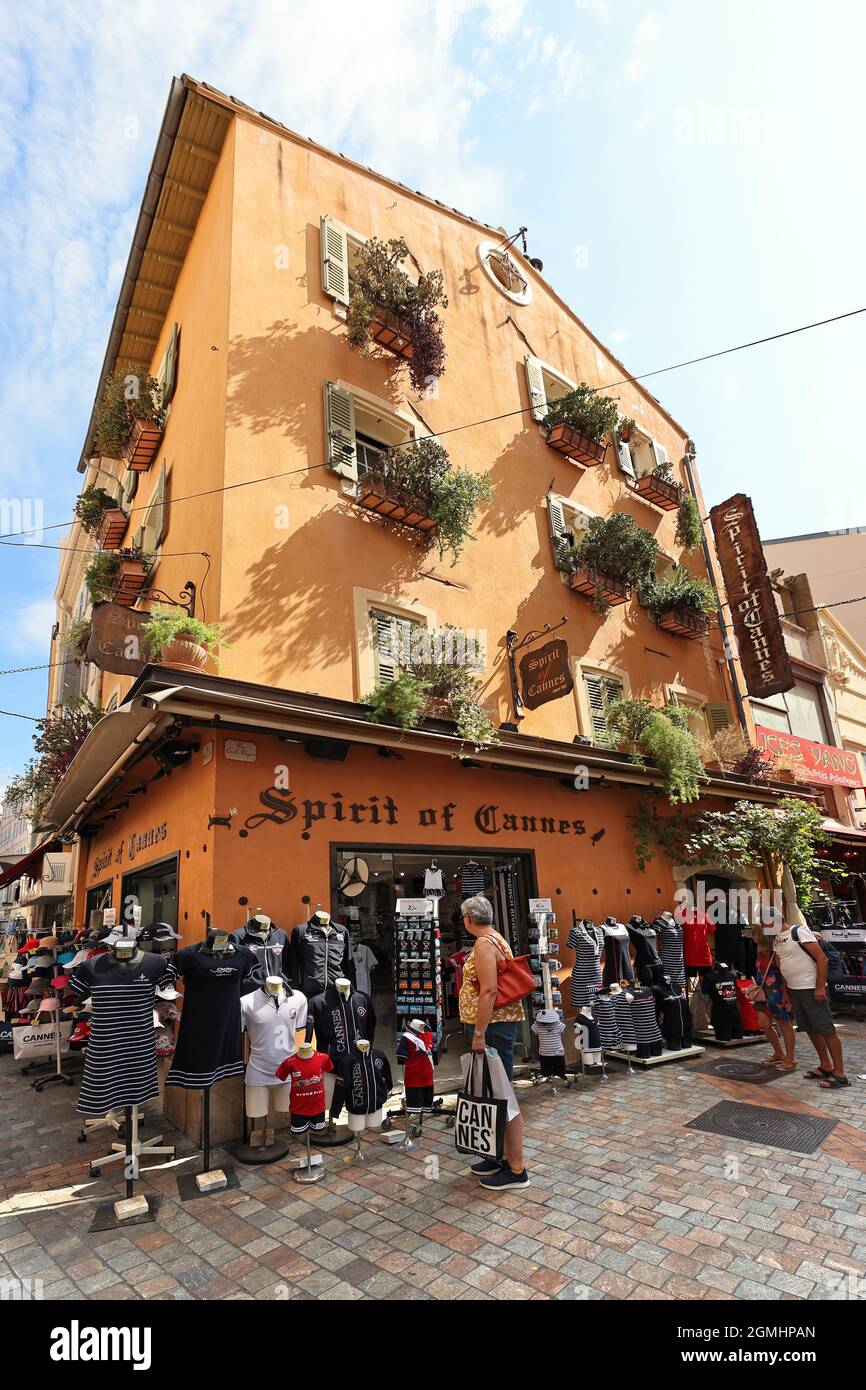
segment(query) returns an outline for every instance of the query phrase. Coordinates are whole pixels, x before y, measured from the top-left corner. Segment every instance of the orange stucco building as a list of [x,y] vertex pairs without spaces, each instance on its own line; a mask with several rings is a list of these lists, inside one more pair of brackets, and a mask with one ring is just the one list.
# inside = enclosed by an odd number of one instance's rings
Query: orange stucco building
[[[90,429],[80,464],[84,482],[116,480],[130,522],[126,542],[139,535],[158,558],[147,584],[174,598],[192,580],[198,616],[224,624],[229,640],[218,673],[192,675],[151,665],[135,677],[90,668],[89,688],[112,712],[93,732],[48,808],[51,825],[80,837],[76,915],[135,896],[149,913],[175,921],[185,943],[201,938],[205,913],[230,930],[258,907],[288,930],[319,903],[356,923],[380,959],[377,987],[387,992],[389,934],[396,896],[421,884],[433,859],[452,877],[475,860],[518,947],[524,947],[528,896],[550,897],[557,912],[562,982],[568,980],[570,916],[655,916],[687,874],[658,854],[642,874],[635,860],[632,820],[642,797],[659,794],[659,776],[598,745],[604,702],[618,694],[689,704],[697,728],[714,729],[743,717],[738,672],[714,623],[702,642],[667,632],[633,599],[599,618],[555,566],[554,534],[591,514],[629,513],[658,539],[660,574],[680,562],[706,577],[705,552],[684,556],[675,538],[676,518],[639,495],[639,476],[665,458],[705,515],[688,434],[617,362],[514,246],[497,259],[505,234],[316,145],[200,83],[185,78],[173,84],[103,371],[145,363],[161,379],[171,369],[173,394],[157,459],[132,481],[119,461],[95,458]],[[502,742],[461,762],[452,726],[434,719],[411,731],[369,723],[363,701],[381,672],[378,638],[385,626],[412,624],[480,633],[487,648],[482,690]],[[383,350],[363,356],[348,347],[340,276],[369,237],[405,239],[414,268],[444,274],[446,370],[430,390],[415,395],[398,358]],[[355,505],[355,481],[365,449],[434,433],[457,466],[487,475],[496,488],[457,564]],[[538,423],[547,399],[581,381],[607,388],[638,434],[624,455],[611,438],[602,465],[582,468],[549,447]],[[563,618],[573,690],[516,719],[504,636],[557,627]],[[80,567],[68,565],[58,590],[60,630],[82,611]],[[707,784],[708,800],[774,796],[719,774]],[[340,892],[344,864],[360,856],[370,881],[357,897]],[[577,764],[589,768],[588,790],[574,787]]]

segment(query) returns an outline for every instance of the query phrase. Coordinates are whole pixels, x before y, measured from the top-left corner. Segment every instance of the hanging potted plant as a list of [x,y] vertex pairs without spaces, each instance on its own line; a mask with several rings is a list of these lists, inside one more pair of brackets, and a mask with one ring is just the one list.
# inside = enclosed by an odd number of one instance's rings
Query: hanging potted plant
[[582,382],[578,387],[550,403],[544,421],[548,446],[574,461],[591,467],[604,461],[606,446],[600,441],[616,427],[618,415],[616,404],[612,398],[601,395],[597,390]]
[[164,665],[190,671],[205,669],[209,656],[219,667],[219,661],[210,649],[217,646],[228,648],[219,624],[209,624],[190,616],[181,610],[164,605],[155,605],[142,630],[143,643],[150,658]]
[[626,417],[620,421],[617,427],[617,433],[619,440],[623,443],[630,443],[636,429],[636,422],[630,417]]
[[92,629],[90,618],[82,618],[70,625],[62,640],[62,645],[70,654],[75,662],[80,664],[85,660]]
[[125,458],[129,468],[135,471],[146,471],[153,463],[161,443],[165,414],[161,402],[161,389],[158,381],[143,368],[135,368],[123,374],[111,373],[108,377],[95,412],[95,448],[100,455]]
[[599,616],[605,616],[612,606],[623,604],[630,599],[633,586],[643,582],[651,572],[658,550],[657,542],[649,531],[638,526],[633,517],[624,513],[615,513],[608,517],[591,517],[576,543],[563,553],[563,567],[568,574],[570,588],[591,598],[593,611]]
[[147,577],[153,565],[154,557],[146,554],[136,547],[116,550],[99,550],[92,558],[85,573],[85,582],[92,602],[113,601],[124,606],[131,606],[145,585]]
[[688,494],[683,496],[679,504],[675,540],[683,547],[686,552],[692,552],[701,544],[702,534],[700,511],[697,502],[693,496]]
[[718,598],[715,590],[704,578],[692,575],[688,569],[680,565],[671,577],[661,581],[650,577],[641,587],[639,597],[642,604],[651,613],[659,627],[690,640],[701,640],[709,631],[710,615],[718,610]]
[[420,393],[444,372],[445,352],[442,323],[436,311],[447,306],[443,273],[437,270],[421,274],[416,283],[401,268],[410,252],[402,238],[382,242],[374,237],[363,244],[352,270],[347,323],[349,345],[359,351],[366,352],[373,341],[407,361],[412,388]]
[[682,484],[675,480],[671,460],[666,460],[640,476],[634,488],[641,497],[666,511],[677,509],[681,504],[685,490]]
[[123,538],[127,527],[127,519],[115,497],[102,487],[91,485],[84,489],[77,500],[74,511],[77,518],[84,531],[97,539],[100,545],[108,549],[114,549]]
[[449,551],[455,564],[472,530],[478,506],[493,499],[493,485],[487,476],[452,468],[446,449],[435,439],[423,438],[402,448],[388,450],[379,456],[375,466],[360,479],[354,503],[394,523],[416,531],[438,545],[440,558]]

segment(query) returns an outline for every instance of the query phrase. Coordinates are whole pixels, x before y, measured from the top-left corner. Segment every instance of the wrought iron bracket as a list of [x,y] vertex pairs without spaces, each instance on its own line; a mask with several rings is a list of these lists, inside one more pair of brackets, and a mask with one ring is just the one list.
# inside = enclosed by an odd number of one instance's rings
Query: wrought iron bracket
[[530,630],[520,639],[515,629],[510,629],[506,632],[505,641],[515,719],[520,720],[525,718],[525,707],[520,692],[517,670],[516,653],[557,631],[567,623],[568,618],[564,615],[560,622],[554,625],[546,624],[543,628]]
[[195,617],[195,607],[197,592],[196,584],[192,581],[186,581],[184,588],[181,590],[177,599],[173,598],[160,589],[148,588],[140,590],[138,596],[139,598],[152,600],[156,599],[180,608],[187,612],[190,618]]

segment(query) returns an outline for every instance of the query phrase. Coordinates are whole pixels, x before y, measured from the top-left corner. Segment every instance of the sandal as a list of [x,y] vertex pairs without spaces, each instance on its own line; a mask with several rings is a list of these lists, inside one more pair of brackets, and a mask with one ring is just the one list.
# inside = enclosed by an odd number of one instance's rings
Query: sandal
[[775,1064],[776,1069],[785,1072],[793,1072],[797,1070],[797,1064],[793,1061],[788,1061],[783,1059]]
[[828,1079],[833,1075],[832,1071],[818,1067],[818,1068],[805,1072],[804,1075],[805,1079],[814,1079],[819,1081]]
[[851,1083],[846,1076],[839,1077],[832,1073],[830,1077],[824,1080],[819,1083],[820,1088],[830,1090],[850,1087]]
[[761,1059],[762,1064],[768,1066],[778,1064],[784,1061],[785,1059],[783,1055],[778,1055],[774,1054],[769,1057]]

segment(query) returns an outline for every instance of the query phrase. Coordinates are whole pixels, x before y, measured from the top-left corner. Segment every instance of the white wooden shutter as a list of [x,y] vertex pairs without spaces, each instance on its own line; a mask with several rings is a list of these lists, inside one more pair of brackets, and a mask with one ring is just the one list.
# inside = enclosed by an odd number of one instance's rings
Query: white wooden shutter
[[609,677],[584,674],[584,681],[589,708],[593,741],[597,743],[609,743],[610,735],[606,722],[607,712],[611,704],[622,697],[623,689],[622,684]]
[[404,665],[405,658],[411,658],[411,645],[413,632],[424,625],[384,611],[371,609],[370,615],[373,628],[374,650],[374,671],[377,684],[383,684],[396,679]]
[[324,293],[343,305],[349,305],[348,249],[346,229],[340,223],[329,217],[323,215],[320,220],[321,236],[322,286]]
[[704,712],[711,737],[713,737],[723,729],[732,726],[731,708],[727,702],[717,702],[715,703],[707,703],[704,708]]
[[175,393],[179,346],[179,325],[174,323],[166,353],[162,377],[162,407],[168,407]]
[[667,451],[664,445],[654,439],[650,441],[650,448],[653,459],[653,467],[661,469],[670,466],[670,459]]
[[355,435],[355,415],[354,402],[350,394],[330,381],[325,381],[325,395],[326,458],[329,466],[343,477],[357,482],[358,474]]
[[151,554],[155,553],[164,538],[167,528],[166,485],[166,467],[162,464],[152,500],[145,517],[143,529],[143,548],[146,553]]
[[553,494],[547,493],[547,506],[548,520],[555,561],[557,568],[563,568],[563,560],[572,543],[569,534],[571,527],[571,521],[562,499]]
[[123,480],[120,500],[121,508],[125,515],[129,516],[136,493],[138,484],[139,475],[137,471],[128,468]]
[[524,358],[528,392],[531,406],[531,412],[534,419],[540,421],[544,419],[548,410],[547,400],[542,367],[540,360],[528,354]]
[[622,441],[619,437],[617,430],[614,430],[613,439],[616,451],[617,462],[620,469],[625,475],[636,481],[636,475],[628,443]]

